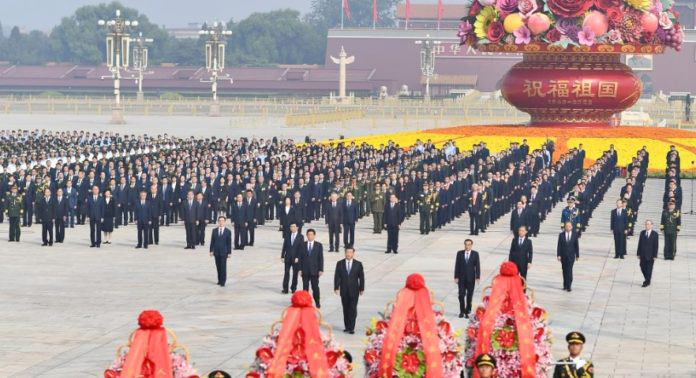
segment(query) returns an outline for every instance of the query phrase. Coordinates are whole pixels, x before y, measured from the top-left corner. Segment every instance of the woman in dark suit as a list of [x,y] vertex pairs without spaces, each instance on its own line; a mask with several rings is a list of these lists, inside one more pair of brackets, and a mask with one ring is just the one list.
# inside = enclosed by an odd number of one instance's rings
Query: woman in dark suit
[[104,203],[105,205],[104,220],[102,224],[102,230],[104,233],[104,244],[111,244],[111,237],[114,227],[114,219],[116,215],[116,204],[112,197],[112,193],[110,189],[107,189],[104,193]]

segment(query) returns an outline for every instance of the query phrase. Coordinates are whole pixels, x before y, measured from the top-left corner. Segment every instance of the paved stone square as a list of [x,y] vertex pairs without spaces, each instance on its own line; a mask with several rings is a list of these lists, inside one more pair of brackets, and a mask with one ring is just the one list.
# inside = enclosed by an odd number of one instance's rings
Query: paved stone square
[[[228,285],[223,288],[216,286],[214,263],[206,249],[184,250],[184,230],[182,225],[161,228],[161,244],[146,250],[135,250],[136,231],[133,225],[115,231],[113,244],[89,249],[88,225],[67,230],[66,243],[41,248],[40,227],[22,228],[22,243],[7,243],[7,221],[0,226],[1,253],[0,278],[0,376],[35,377],[99,377],[136,325],[137,314],[144,309],[158,309],[165,315],[165,326],[176,331],[179,340],[190,348],[192,359],[201,374],[220,367],[242,377],[261,340],[289,303],[290,296],[280,294],[283,267],[280,258],[280,238],[276,221],[258,228],[255,247],[234,251],[228,265]],[[559,230],[561,205],[557,206],[543,224],[540,236],[534,240],[535,256],[528,283],[535,290],[537,303],[550,311],[550,326],[556,338],[553,357],[562,358],[565,350],[564,335],[571,330],[581,330],[587,337],[585,355],[595,362],[597,377],[690,377],[696,372],[696,272],[694,216],[684,215],[676,261],[666,261],[661,258],[656,262],[653,283],[649,288],[641,288],[642,278],[635,254],[637,237],[629,238],[627,260],[613,260],[613,242],[608,227],[609,214],[622,182],[616,179],[581,240],[581,258],[575,266],[573,293],[561,291],[561,268],[555,257],[556,236]],[[399,255],[385,255],[386,234],[371,234],[372,220],[364,217],[357,226],[356,257],[365,264],[367,283],[366,292],[359,302],[358,329],[362,328],[393,298],[409,273],[419,272],[426,276],[427,284],[446,305],[446,314],[456,328],[465,328],[465,320],[456,318],[458,307],[452,272],[455,254],[468,236],[468,218],[464,216],[442,230],[426,236],[419,235],[417,216],[406,221],[402,229]],[[337,330],[336,337],[357,359],[355,376],[363,376],[361,357],[365,335],[343,335],[340,299],[331,292],[335,263],[343,254],[325,253],[325,273],[321,280],[323,317]],[[507,255],[511,237],[508,231],[509,216],[502,219],[487,232],[475,238],[475,249],[481,253],[483,274],[474,302],[480,302],[482,288],[487,285]],[[638,219],[659,219],[663,180],[649,179]],[[327,245],[327,231],[322,222],[314,222],[319,241]],[[684,182],[684,209],[689,211],[690,182]]]

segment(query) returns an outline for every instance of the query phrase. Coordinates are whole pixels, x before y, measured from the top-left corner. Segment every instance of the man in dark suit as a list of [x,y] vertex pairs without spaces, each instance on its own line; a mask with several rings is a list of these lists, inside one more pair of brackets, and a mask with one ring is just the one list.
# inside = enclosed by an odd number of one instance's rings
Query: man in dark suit
[[218,227],[214,229],[211,234],[210,245],[210,255],[214,257],[216,266],[218,282],[217,283],[219,286],[224,287],[226,282],[227,275],[226,274],[226,269],[227,259],[230,257],[232,249],[232,238],[230,230],[225,227],[226,218],[222,214],[218,218]]
[[58,243],[63,243],[65,235],[65,225],[70,213],[70,206],[68,198],[64,197],[64,193],[62,188],[58,188],[56,192],[55,204],[56,206],[55,229],[55,241]]
[[483,205],[482,196],[479,190],[478,184],[473,184],[471,193],[469,199],[469,205],[470,231],[470,235],[478,235],[478,233],[481,228],[481,217],[483,210]]
[[473,242],[471,239],[465,239],[465,250],[461,250],[457,252],[455,267],[454,278],[455,282],[458,286],[458,295],[460,308],[459,318],[468,317],[471,311],[473,294],[475,288],[475,284],[480,280],[480,262],[479,255],[477,251],[472,250]]
[[573,278],[573,263],[579,259],[579,244],[577,235],[574,231],[573,223],[567,221],[564,226],[564,231],[559,234],[557,245],[557,259],[562,263],[563,281],[563,290],[570,292]]
[[521,200],[517,201],[516,208],[511,215],[510,228],[516,238],[518,236],[517,231],[520,227],[524,226],[527,231],[529,228],[528,211],[525,207],[524,204]]
[[259,207],[258,203],[256,199],[253,195],[253,191],[249,189],[246,192],[246,197],[245,201],[246,207],[246,238],[245,245],[252,246],[254,245],[255,233],[256,224],[258,220],[257,215],[257,208]]
[[315,240],[316,233],[314,229],[308,229],[306,233],[307,240],[300,249],[300,267],[303,285],[303,290],[308,291],[311,283],[313,297],[317,308],[320,308],[320,299],[319,278],[323,273],[324,268],[323,249],[323,245]]
[[247,216],[248,208],[246,203],[243,199],[241,193],[237,194],[231,210],[231,219],[234,229],[234,250],[243,250],[246,244],[247,238]]
[[195,249],[196,241],[197,209],[198,203],[194,199],[194,193],[190,189],[187,193],[187,198],[181,205],[180,209],[181,213],[181,218],[184,222],[186,237],[186,245],[185,249]]
[[[352,246],[354,245],[355,231],[355,224],[359,216],[359,210],[358,206],[354,200],[351,192],[346,193],[346,199],[344,203],[343,214],[343,228],[344,236],[343,234],[344,247]],[[335,247],[338,249],[338,246]]]
[[343,219],[343,208],[339,202],[337,193],[332,192],[330,196],[329,202],[325,207],[325,222],[328,226],[330,243],[330,248],[329,252],[339,251],[341,227]]
[[36,217],[42,226],[42,246],[53,246],[53,225],[56,214],[56,208],[54,199],[51,196],[51,190],[47,188],[43,190],[45,195],[36,201],[35,210]]
[[342,303],[344,322],[345,330],[343,331],[353,335],[357,316],[357,310],[358,300],[365,290],[365,280],[363,267],[361,262],[353,259],[354,253],[354,248],[348,246],[345,250],[345,259],[338,261],[336,265],[334,279],[334,290],[336,294],[340,294]]
[[616,201],[616,208],[611,211],[611,222],[610,226],[614,236],[615,252],[615,259],[623,259],[626,254],[626,236],[628,228],[628,216],[625,207],[625,202],[620,199]]
[[300,267],[299,264],[300,249],[303,243],[303,236],[298,231],[298,227],[296,223],[292,223],[290,226],[290,232],[284,240],[281,255],[281,260],[284,264],[283,288],[282,293],[287,295],[288,291],[288,287],[290,276],[290,271],[292,268],[292,283],[290,287],[293,293],[296,291],[297,285],[298,272]]
[[159,189],[157,185],[152,185],[150,189],[149,197],[150,211],[151,221],[149,225],[149,243],[151,246],[153,244],[158,245],[159,243],[159,233],[160,221],[161,215],[164,210],[163,200],[162,193]]
[[205,244],[205,230],[208,220],[208,204],[204,197],[203,193],[196,193],[196,203],[197,201],[196,210],[196,243],[202,246]]
[[95,247],[100,248],[101,240],[101,225],[103,221],[105,210],[105,205],[103,199],[99,193],[100,191],[99,186],[95,185],[92,188],[92,194],[87,197],[87,215],[90,220],[90,235],[91,247]]
[[147,199],[147,193],[144,189],[140,191],[139,200],[134,205],[134,220],[137,226],[138,242],[136,248],[148,248],[149,240],[149,230],[152,220],[152,212],[150,206],[150,204]]
[[404,216],[402,207],[398,204],[398,200],[395,194],[390,194],[390,202],[385,206],[384,217],[385,227],[388,232],[387,251],[384,253],[391,253],[398,254],[398,247],[399,231],[401,223],[403,222]]
[[653,223],[650,219],[645,222],[645,230],[641,231],[637,251],[637,255],[640,262],[640,266],[642,273],[644,276],[644,281],[641,287],[646,287],[650,285],[651,281],[652,273],[654,262],[658,255],[659,241],[659,236],[657,232],[653,230]]
[[517,236],[512,240],[509,255],[509,261],[515,262],[521,276],[526,279],[527,271],[531,266],[533,254],[533,246],[531,240],[527,236],[527,226],[521,226],[517,231]]

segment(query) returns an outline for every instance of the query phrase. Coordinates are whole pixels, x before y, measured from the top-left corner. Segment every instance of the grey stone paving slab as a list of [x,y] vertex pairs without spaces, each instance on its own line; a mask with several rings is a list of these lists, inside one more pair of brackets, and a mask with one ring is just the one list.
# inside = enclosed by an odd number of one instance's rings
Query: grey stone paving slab
[[[229,284],[225,288],[215,286],[214,264],[205,249],[185,250],[183,226],[162,227],[162,243],[146,251],[133,249],[137,235],[132,225],[114,232],[114,244],[90,249],[86,225],[67,230],[66,243],[49,248],[41,248],[39,228],[22,229],[22,243],[6,243],[7,223],[0,225],[0,336],[0,377],[99,377],[135,326],[138,312],[153,307],[165,315],[165,326],[176,331],[180,341],[190,348],[193,361],[201,374],[220,367],[242,377],[260,342],[290,300],[281,294],[280,236],[275,222],[257,229],[257,245],[234,253],[228,265]],[[676,261],[657,260],[652,287],[641,288],[642,279],[635,253],[637,237],[629,238],[627,260],[613,260],[613,241],[608,229],[609,213],[620,188],[620,181],[616,181],[597,210],[581,243],[581,257],[575,268],[574,291],[569,294],[561,290],[561,268],[555,257],[555,241],[559,230],[561,205],[557,206],[543,225],[541,234],[535,241],[535,256],[528,283],[535,290],[537,302],[550,312],[550,326],[557,340],[552,349],[557,359],[565,354],[564,334],[571,330],[580,330],[588,336],[585,354],[595,362],[597,377],[690,377],[696,370],[696,260],[694,254],[696,223],[693,216],[684,215]],[[367,289],[359,304],[358,329],[362,329],[393,298],[410,272],[422,272],[438,300],[446,304],[447,315],[457,329],[465,328],[466,322],[457,318],[456,288],[452,279],[454,255],[468,236],[468,219],[466,215],[440,231],[421,237],[416,217],[404,223],[398,256],[385,255],[386,235],[371,234],[371,219],[361,220],[357,227],[357,257],[366,267]],[[475,247],[481,254],[483,275],[475,296],[475,303],[507,255],[510,240],[507,216],[487,232],[475,238]],[[339,332],[342,328],[340,301],[331,290],[334,265],[343,255],[327,252],[325,274],[321,280],[323,317]],[[638,220],[659,219],[663,181],[651,178],[647,184]],[[362,376],[361,357],[365,336],[336,333],[337,339],[358,358],[356,376]],[[315,222],[319,240],[326,244],[327,232],[322,222]],[[684,198],[689,199],[689,184],[684,183]],[[689,200],[683,202],[688,211]]]

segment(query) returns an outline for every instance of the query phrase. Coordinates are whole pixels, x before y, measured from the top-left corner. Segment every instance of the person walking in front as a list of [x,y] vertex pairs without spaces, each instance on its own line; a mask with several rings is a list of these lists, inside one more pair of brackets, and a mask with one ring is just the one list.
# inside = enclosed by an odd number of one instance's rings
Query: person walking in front
[[397,204],[398,200],[395,194],[391,194],[389,204],[385,207],[384,216],[385,227],[388,232],[387,249],[385,253],[389,254],[390,253],[398,254],[398,250],[399,232],[400,226],[404,218],[403,208]]
[[87,216],[89,217],[90,227],[90,235],[91,247],[100,248],[101,242],[101,235],[102,223],[104,219],[105,207],[103,198],[99,195],[100,191],[99,186],[95,185],[92,188],[92,194],[87,199]]
[[570,292],[573,279],[573,265],[579,258],[579,241],[577,235],[571,222],[566,222],[563,231],[559,234],[557,244],[557,260],[562,263],[563,281],[563,290]]
[[143,189],[140,193],[140,199],[135,203],[134,210],[134,217],[137,227],[137,237],[138,243],[136,248],[148,248],[149,240],[149,228],[152,219],[150,205],[147,199],[147,192]]
[[304,245],[300,255],[300,273],[302,277],[303,286],[303,290],[308,291],[311,283],[312,293],[317,308],[321,308],[320,303],[320,298],[319,279],[322,275],[324,270],[323,245],[315,240],[316,233],[314,229],[307,229],[306,234],[307,240]]
[[657,258],[659,245],[659,236],[657,232],[653,230],[653,223],[650,219],[645,222],[645,230],[641,231],[637,250],[637,254],[640,264],[641,271],[644,277],[644,281],[641,287],[646,287],[650,285],[652,276],[654,262]]
[[521,276],[526,279],[528,269],[531,268],[533,253],[533,248],[532,241],[527,236],[527,226],[522,226],[517,229],[517,236],[512,240],[508,259],[515,263]]
[[610,227],[613,233],[615,249],[615,259],[623,259],[626,254],[626,236],[628,232],[628,216],[625,207],[625,203],[622,199],[616,200],[616,207],[611,213]]
[[224,215],[220,215],[217,220],[218,226],[211,232],[210,247],[210,255],[215,258],[215,263],[216,265],[218,285],[224,287],[226,283],[227,273],[227,261],[231,254],[232,248],[232,238],[230,230],[225,227],[226,219]]
[[460,309],[459,318],[468,317],[471,311],[473,294],[475,288],[475,284],[480,281],[480,261],[478,252],[473,250],[473,241],[467,238],[464,243],[466,248],[457,252],[455,266],[454,278],[455,282],[458,286],[458,294]]
[[365,277],[362,263],[353,258],[355,251],[353,247],[347,247],[345,250],[345,259],[338,261],[336,264],[334,279],[334,290],[337,295],[340,295],[343,309],[344,327],[344,332],[354,334],[355,325],[357,316],[357,308],[359,296],[363,295],[365,288]]
[[292,268],[292,283],[290,287],[293,293],[296,291],[298,278],[300,246],[303,244],[303,236],[298,231],[298,225],[293,222],[290,226],[290,233],[284,240],[281,255],[281,260],[284,264],[284,274],[282,286],[282,293],[287,295],[290,277],[290,271]]

